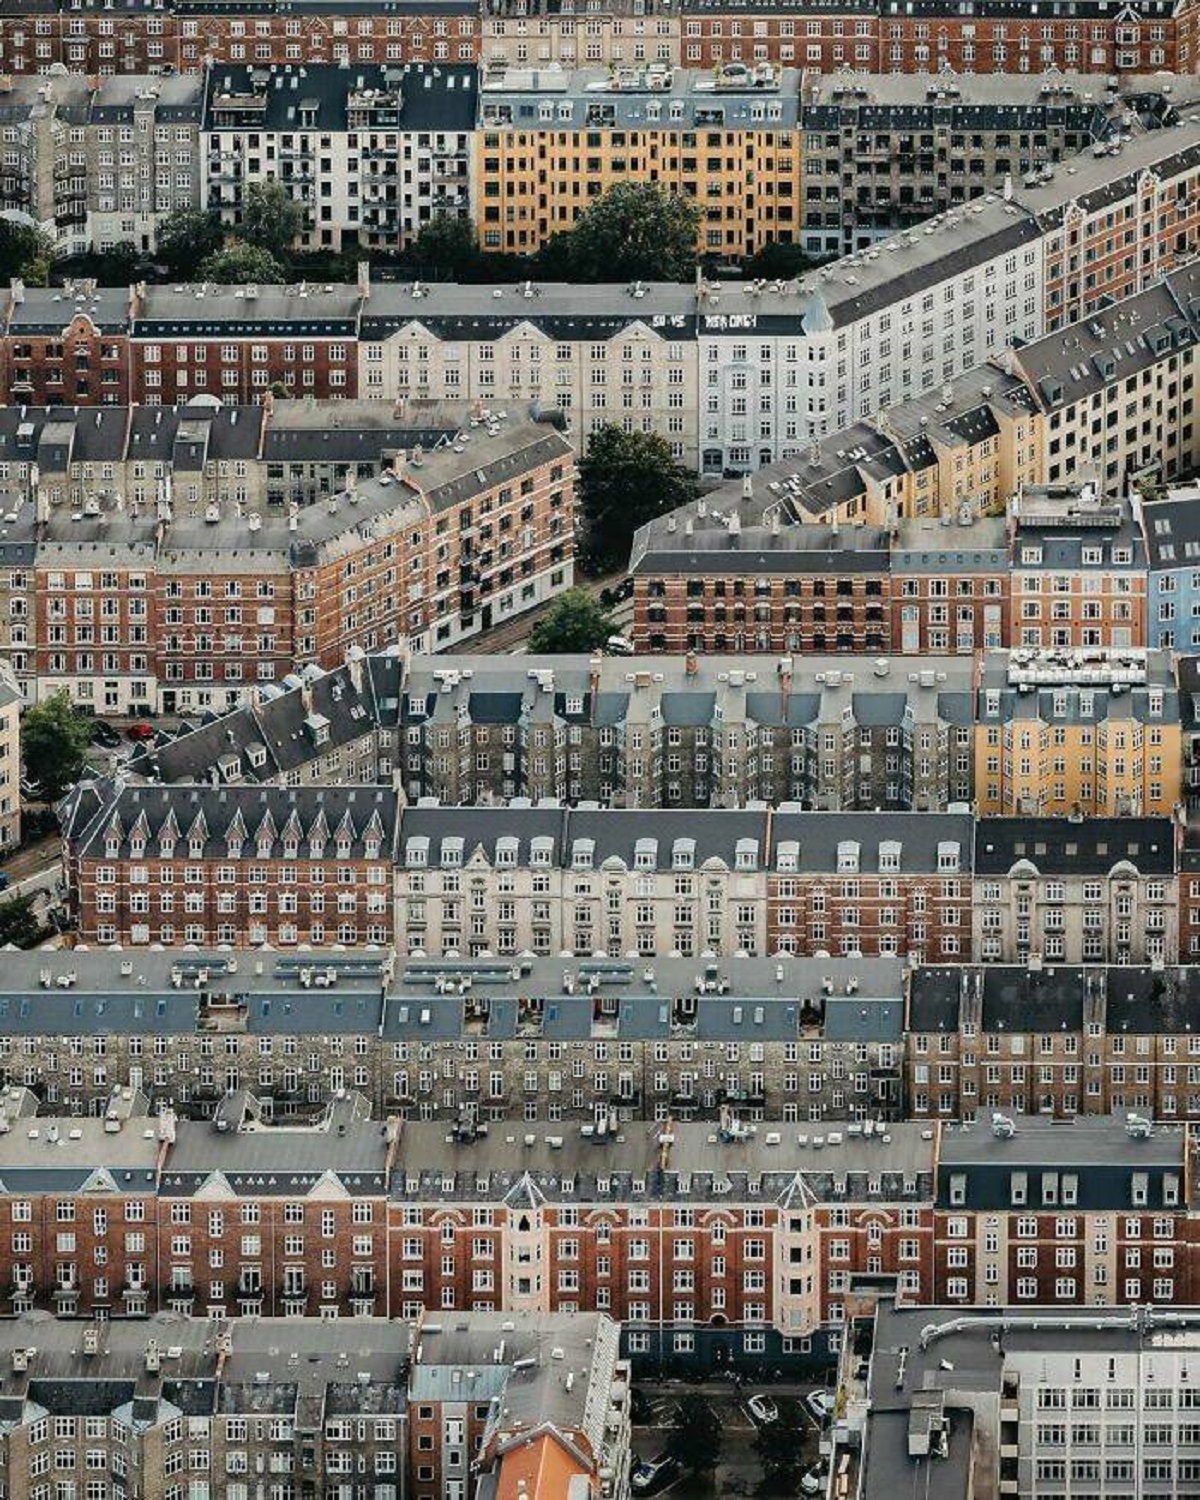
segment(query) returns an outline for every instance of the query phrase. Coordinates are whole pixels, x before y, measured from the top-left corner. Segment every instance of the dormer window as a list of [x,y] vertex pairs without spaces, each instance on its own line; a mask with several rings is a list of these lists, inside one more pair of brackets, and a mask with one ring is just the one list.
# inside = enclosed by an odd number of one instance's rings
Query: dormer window
[[202,858],[204,851],[204,843],[202,839],[196,838],[192,838],[188,843],[189,857],[196,859]]
[[272,846],[272,841],[268,838],[259,838],[256,845],[258,857],[262,859],[266,859],[270,857]]
[[839,842],[837,856],[837,868],[839,873],[858,873],[860,866],[860,847],[857,842],[848,840]]
[[175,840],[170,838],[160,840],[159,851],[159,856],[163,859],[171,859],[174,857],[175,845]]
[[[544,836],[535,838],[531,841],[530,860],[531,866],[542,868],[549,867],[552,861],[553,847],[553,840]],[[514,864],[515,862],[515,841],[514,843]]]
[[938,873],[958,873],[961,865],[960,852],[960,846],[956,843],[947,841],[939,842],[938,851]]
[[879,866],[880,872],[892,873],[900,871],[902,846],[897,842],[889,841],[880,845]]
[[351,854],[352,846],[351,841],[347,838],[338,838],[336,842],[336,857],[340,859],[348,859]]
[[[108,837],[105,842],[105,853],[107,858],[118,858],[120,849],[120,838]],[[134,842],[131,838],[130,845],[131,853],[136,857],[140,857],[140,851],[135,847]]]
[[283,848],[283,854],[285,859],[295,859],[298,855],[298,841],[294,838],[290,837],[284,841]]
[[241,838],[228,839],[227,845],[229,857],[236,859],[242,858],[243,842]]
[[366,857],[371,860],[375,860],[380,857],[382,847],[381,840],[376,836],[365,838],[364,843]]
[[739,839],[735,851],[735,869],[740,870],[756,870],[758,862],[758,841],[753,839]]

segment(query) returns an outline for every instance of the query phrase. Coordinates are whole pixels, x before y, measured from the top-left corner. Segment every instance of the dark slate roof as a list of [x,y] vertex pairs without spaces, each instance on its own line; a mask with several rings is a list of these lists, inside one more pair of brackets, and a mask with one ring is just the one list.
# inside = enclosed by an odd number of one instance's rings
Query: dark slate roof
[[1145,537],[1150,569],[1170,571],[1177,569],[1200,569],[1200,494],[1190,487],[1181,498],[1170,498],[1145,504],[1143,508]]
[[1190,965],[1159,970],[1142,967],[1113,967],[1107,971],[1106,1027],[1109,1033],[1176,1035],[1200,1032],[1200,967]]
[[[937,1197],[938,1208],[949,1210],[956,1206],[968,1211],[1012,1211],[1015,1187],[1022,1185],[1028,1210],[1109,1211],[1133,1207],[1139,1201],[1149,1208],[1182,1207],[1186,1141],[1184,1129],[1158,1126],[1146,1140],[1130,1136],[1121,1117],[1088,1116],[1062,1122],[1020,1115],[1013,1136],[1004,1139],[994,1134],[990,1117],[962,1126],[946,1125],[941,1134]],[[1074,1176],[1077,1198],[1074,1209],[1062,1206],[1062,1178]],[[960,1204],[952,1203],[952,1181],[963,1181],[965,1196]],[[1135,1179],[1146,1181],[1145,1197],[1135,1198]],[[1175,1182],[1174,1206],[1167,1200],[1167,1179]]]
[[1108,875],[1118,863],[1129,862],[1143,875],[1172,875],[1176,868],[1176,827],[1169,817],[1067,818],[1015,816],[981,818],[975,825],[975,867],[977,875],[1008,875],[1019,862],[1033,865],[1039,875]]
[[970,874],[974,819],[967,814],[935,813],[810,812],[792,813],[778,810],[772,821],[772,867],[778,871],[781,845],[794,842],[799,844],[798,870],[804,873],[821,872],[837,873],[840,846],[849,841],[858,844],[860,874],[878,874],[884,844],[899,844],[899,873],[937,872],[940,845],[957,844],[960,863],[959,870],[946,873]]
[[350,834],[350,858],[366,858],[364,836],[375,828],[381,841],[381,857],[391,858],[398,817],[398,795],[390,790],[355,786],[279,788],[244,787],[126,786],[117,788],[79,836],[77,851],[85,857],[103,858],[110,830],[118,830],[121,857],[130,857],[130,834],[139,827],[146,835],[145,857],[154,859],[161,836],[172,834],[182,858],[192,831],[203,836],[203,858],[227,857],[229,835],[240,832],[244,857],[254,858],[260,839],[269,840],[270,858],[282,857],[285,831],[297,828],[300,854],[306,856],[313,838],[323,843],[323,858],[333,859],[340,830]]
[[909,983],[909,996],[907,1030],[918,1033],[953,1032],[958,1030],[961,999],[966,971],[959,967],[920,967],[913,973]]
[[253,115],[253,128],[270,133],[304,130],[338,133],[350,130],[348,111],[352,95],[375,94],[382,104],[390,95],[399,101],[398,122],[385,128],[410,132],[472,132],[476,124],[477,68],[455,63],[390,65],[355,63],[345,66],[334,63],[275,64],[257,67],[218,62],[209,70],[205,106],[205,130],[245,130],[249,119],[243,111],[228,112],[226,101],[261,97],[266,107]]
[[1037,970],[1020,966],[996,965],[973,971],[981,978],[983,987],[981,1029],[986,1032],[1051,1033],[1060,1031],[1079,1032],[1083,1029],[1084,993],[1082,970],[1069,967],[1053,967]]

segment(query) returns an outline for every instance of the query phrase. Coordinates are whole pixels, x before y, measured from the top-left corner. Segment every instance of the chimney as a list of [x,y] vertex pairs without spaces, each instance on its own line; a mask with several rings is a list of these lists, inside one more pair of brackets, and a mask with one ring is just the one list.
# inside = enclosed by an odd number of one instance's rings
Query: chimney
[[689,649],[685,658],[685,675],[690,678],[695,677],[698,673],[698,660],[696,651]]
[[596,655],[589,658],[589,691],[591,696],[592,712],[595,715],[595,706],[600,687],[602,664],[602,657]]
[[1011,201],[1013,197],[1013,181],[1011,173],[1006,173],[1004,178],[1003,187],[1003,197],[1005,201]]
[[370,269],[368,261],[363,260],[357,263],[357,289],[360,297],[365,300],[370,298]]
[[313,710],[313,697],[311,684],[306,678],[302,680],[300,692],[303,711],[306,717],[312,714]]
[[665,1172],[669,1166],[671,1150],[674,1141],[673,1130],[674,1122],[672,1116],[668,1115],[659,1135],[658,1167],[660,1172]]

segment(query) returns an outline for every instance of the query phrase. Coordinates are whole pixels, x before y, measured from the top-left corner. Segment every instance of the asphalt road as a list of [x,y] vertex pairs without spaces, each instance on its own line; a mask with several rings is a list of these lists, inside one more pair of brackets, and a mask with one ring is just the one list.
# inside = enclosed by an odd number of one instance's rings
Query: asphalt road
[[[489,654],[523,653],[529,635],[537,621],[549,610],[554,601],[552,599],[539,606],[477,635],[464,644],[463,649],[472,653]],[[618,572],[599,579],[579,582],[577,586],[582,587],[595,598],[605,589],[615,587],[624,577],[624,573]],[[624,623],[623,611],[627,611],[628,619],[632,619],[632,611],[628,600],[614,610],[614,622],[619,626]]]
[[[756,1427],[744,1404],[748,1396],[760,1392],[777,1400],[794,1399],[802,1403],[805,1396],[816,1387],[814,1383],[755,1385],[737,1389],[728,1382],[647,1384],[639,1382],[637,1387],[653,1404],[653,1421],[633,1429],[633,1449],[638,1459],[653,1458],[668,1446],[677,1400],[686,1394],[703,1394],[724,1436],[720,1463],[712,1476],[685,1475],[661,1493],[677,1500],[707,1500],[718,1497],[756,1494],[762,1475],[755,1448]],[[811,1462],[818,1456],[818,1426],[805,1411]]]

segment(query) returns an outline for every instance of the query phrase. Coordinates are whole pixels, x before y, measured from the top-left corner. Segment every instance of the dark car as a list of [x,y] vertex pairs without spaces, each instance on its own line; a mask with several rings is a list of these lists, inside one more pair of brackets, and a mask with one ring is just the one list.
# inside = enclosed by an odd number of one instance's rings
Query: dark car
[[122,743],[120,734],[114,727],[103,720],[97,718],[91,726],[90,733],[91,744],[111,749],[118,748]]

